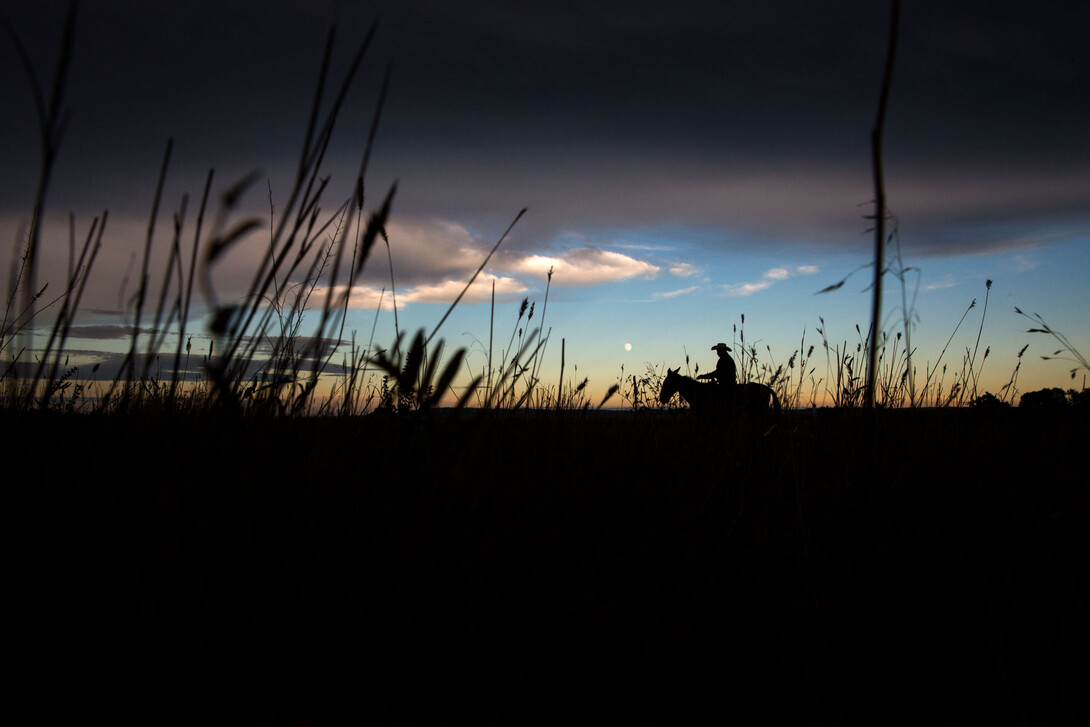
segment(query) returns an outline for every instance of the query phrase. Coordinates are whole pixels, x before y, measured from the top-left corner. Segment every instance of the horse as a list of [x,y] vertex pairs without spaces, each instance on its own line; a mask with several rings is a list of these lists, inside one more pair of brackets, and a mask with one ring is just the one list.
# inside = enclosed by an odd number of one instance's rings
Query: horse
[[754,417],[771,411],[772,415],[778,419],[782,410],[777,394],[767,385],[752,382],[723,386],[698,381],[690,377],[679,374],[680,367],[672,370],[668,369],[659,394],[659,403],[666,404],[676,392],[695,412],[710,413],[735,411]]

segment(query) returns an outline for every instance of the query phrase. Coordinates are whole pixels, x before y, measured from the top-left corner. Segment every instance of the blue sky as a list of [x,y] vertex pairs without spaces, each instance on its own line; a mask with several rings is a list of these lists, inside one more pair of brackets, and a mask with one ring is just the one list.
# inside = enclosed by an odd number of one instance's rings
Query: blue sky
[[[165,140],[176,140],[164,206],[176,210],[184,193],[198,195],[209,167],[215,167],[218,191],[257,168],[261,176],[237,213],[269,220],[269,189],[278,210],[290,185],[328,25],[338,23],[334,77],[375,18],[380,25],[338,127],[324,173],[330,177],[329,208],[350,196],[383,71],[391,65],[391,86],[366,181],[371,207],[398,181],[389,233],[402,329],[432,328],[520,208],[528,208],[473,290],[443,327],[442,336],[456,346],[487,342],[491,281],[497,284],[496,337],[506,343],[523,297],[544,304],[545,272],[554,267],[545,325],[553,329],[543,372],[547,381],[559,375],[560,339],[566,339],[568,378],[576,364],[597,398],[624,372],[641,374],[645,366],[714,365],[711,349],[746,315],[746,338],[781,363],[805,340],[818,345],[821,316],[830,344],[855,341],[868,324],[871,197],[869,146],[889,19],[889,6],[871,2],[681,4],[667,13],[652,3],[446,3],[198,2],[172,6],[105,1],[81,6],[67,103],[72,112],[49,196],[43,280],[65,269],[68,212],[83,235],[92,218],[109,208],[110,222],[84,308],[87,324],[123,326],[132,317],[119,290],[141,245]],[[1090,246],[1090,74],[1075,3],[1021,8],[960,1],[906,3],[886,129],[886,185],[906,264],[919,271],[914,334],[918,367],[937,358],[971,300],[977,300],[942,359],[956,369],[976,340],[988,279],[993,281],[980,348],[992,347],[980,387],[994,391],[1006,382],[1025,344],[1019,389],[1072,385],[1063,362],[1039,360],[1058,348],[1013,309],[1040,314],[1085,354],[1090,352],[1088,257]],[[13,246],[29,214],[38,164],[30,89],[9,42],[0,62],[3,97],[15,100],[1,120],[6,172],[0,176],[0,235]],[[65,3],[22,4],[3,1],[1,11],[45,77],[54,61]],[[364,341],[370,336],[378,294],[391,278],[384,249],[372,259],[348,321]],[[216,270],[217,291],[239,296],[264,246],[257,233]],[[887,332],[899,330],[900,287],[886,279]],[[393,341],[393,312],[380,313],[376,342]],[[115,351],[123,344],[96,335],[72,344]],[[850,275],[841,290],[816,296],[816,292]],[[168,214],[157,239],[169,239]]]

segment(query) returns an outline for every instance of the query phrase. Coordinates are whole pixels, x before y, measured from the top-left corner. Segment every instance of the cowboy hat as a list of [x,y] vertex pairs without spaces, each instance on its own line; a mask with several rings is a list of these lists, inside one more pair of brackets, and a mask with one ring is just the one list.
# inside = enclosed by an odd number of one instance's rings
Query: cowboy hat
[[731,352],[731,348],[727,347],[725,343],[720,342],[711,348],[710,350],[718,350],[722,349],[728,352]]

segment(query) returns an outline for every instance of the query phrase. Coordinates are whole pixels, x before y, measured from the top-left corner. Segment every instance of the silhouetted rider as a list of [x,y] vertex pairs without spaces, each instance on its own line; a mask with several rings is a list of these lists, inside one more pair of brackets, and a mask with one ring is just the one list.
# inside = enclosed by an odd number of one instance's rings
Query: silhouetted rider
[[718,359],[715,370],[711,372],[697,376],[697,379],[709,379],[713,380],[722,388],[726,390],[736,384],[736,368],[735,363],[731,354],[731,349],[727,347],[725,343],[719,343],[710,349],[718,353]]

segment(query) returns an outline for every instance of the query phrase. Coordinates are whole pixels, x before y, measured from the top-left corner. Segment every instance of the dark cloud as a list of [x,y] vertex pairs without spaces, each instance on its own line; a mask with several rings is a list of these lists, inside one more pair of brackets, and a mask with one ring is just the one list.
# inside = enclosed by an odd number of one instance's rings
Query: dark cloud
[[[70,332],[71,336],[75,338],[95,340],[125,340],[131,338],[134,330],[133,326],[115,325],[88,325],[73,327]],[[151,329],[141,329],[141,333],[149,335],[156,332]]]
[[[566,229],[593,233],[612,228],[670,225],[745,232],[757,244],[855,244],[870,195],[869,138],[886,46],[890,4],[791,0],[759,3],[541,2],[231,2],[144,3],[105,0],[81,5],[68,99],[73,115],[56,173],[52,209],[146,214],[165,141],[177,139],[169,194],[198,193],[210,165],[223,185],[256,167],[268,174],[275,195],[285,195],[306,125],[326,32],[333,21],[339,31],[332,66],[336,78],[374,19],[380,20],[375,42],[346,108],[328,165],[336,195],[349,196],[384,66],[392,63],[393,81],[368,184],[372,199],[400,178],[395,218],[450,221],[485,239],[499,234],[524,205],[532,210],[511,238],[511,246],[541,249]],[[1022,4],[936,0],[905,3],[886,137],[890,203],[901,215],[907,242],[927,251],[941,251],[945,233],[979,217],[1020,226],[1048,216],[1084,230],[1090,193],[1090,72],[1078,4]],[[9,110],[0,117],[7,169],[0,179],[0,215],[26,215],[37,165],[31,97],[13,51],[5,46],[0,81]],[[63,2],[5,2],[3,12],[46,77],[55,60]],[[965,235],[963,250],[1002,244],[997,237]],[[260,211],[266,193],[262,184],[250,201]]]
[[[58,378],[67,378],[77,382],[98,381],[101,388],[95,395],[101,395],[106,387],[128,369],[128,354],[90,349],[71,348],[65,350],[65,357],[58,365]],[[194,348],[188,356],[183,349],[178,368],[174,369],[173,354],[152,355],[139,353],[132,356],[133,368],[140,379],[146,370],[148,381],[168,383],[174,378],[179,382],[207,381],[207,346],[202,346],[203,351],[199,352]],[[345,373],[344,361],[352,352],[342,348],[327,363],[312,356],[300,359],[299,372],[309,374],[320,368],[324,374],[335,376]],[[249,362],[243,375],[244,380],[259,379],[263,372],[271,371],[271,361],[266,358],[256,357]],[[23,378],[32,378],[37,372],[37,363],[16,362],[12,372]],[[340,345],[347,348],[348,343],[342,341]],[[334,341],[325,341],[329,346]]]

